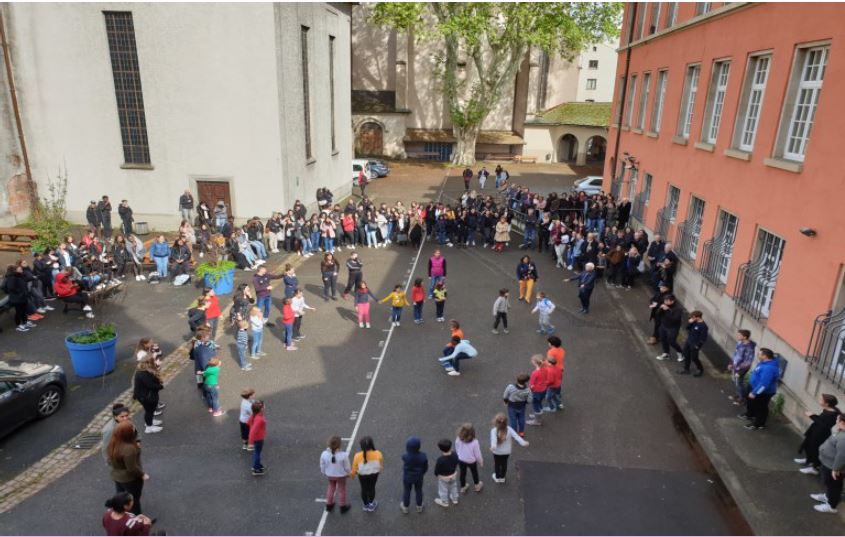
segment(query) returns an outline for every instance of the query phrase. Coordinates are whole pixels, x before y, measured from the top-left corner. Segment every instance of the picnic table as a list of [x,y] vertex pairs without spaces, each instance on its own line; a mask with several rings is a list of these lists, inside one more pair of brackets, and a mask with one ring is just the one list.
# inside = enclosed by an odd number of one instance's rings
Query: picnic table
[[[23,251],[29,248],[33,239],[37,237],[37,233],[33,230],[25,228],[0,228],[0,250],[15,251]],[[3,239],[8,236],[8,240]]]

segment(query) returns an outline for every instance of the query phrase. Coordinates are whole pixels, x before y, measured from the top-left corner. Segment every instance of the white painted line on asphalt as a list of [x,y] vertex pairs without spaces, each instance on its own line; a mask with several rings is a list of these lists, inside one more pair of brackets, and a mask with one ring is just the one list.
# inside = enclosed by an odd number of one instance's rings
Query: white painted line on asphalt
[[[356,417],[356,422],[350,437],[350,441],[346,449],[347,454],[351,452],[353,446],[353,442],[357,435],[361,423],[371,396],[387,351],[395,326],[390,327],[386,340],[378,342],[382,350],[378,358],[378,362],[369,384],[366,395],[359,411],[353,412]],[[328,513],[324,509],[314,535],[321,536],[326,522]],[[417,253],[413,262],[411,273],[415,272],[416,266],[419,260],[422,249],[426,242],[424,236],[420,243]],[[442,181],[436,201],[440,202],[449,172],[447,171]],[[411,283],[411,278],[408,278],[405,285],[404,292],[407,293]]]
[[374,360],[378,360],[381,358],[377,356],[376,356],[371,358]]
[[324,498],[315,498],[315,502],[322,503],[326,503],[326,499]]
[[350,441],[351,439],[352,438],[345,437],[340,440],[345,441]]
[[382,329],[383,332],[388,332],[391,330],[389,329]]
[[365,395],[363,396],[367,395],[367,392],[358,392],[357,395]]
[[367,380],[371,380],[373,376],[373,372],[367,372],[366,377]]

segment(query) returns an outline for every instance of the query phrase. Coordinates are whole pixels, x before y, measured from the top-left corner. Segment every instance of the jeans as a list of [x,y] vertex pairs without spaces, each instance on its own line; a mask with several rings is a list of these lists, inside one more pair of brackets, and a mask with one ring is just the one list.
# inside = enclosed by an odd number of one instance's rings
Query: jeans
[[[470,359],[471,357],[465,353],[461,352],[454,357],[450,360],[448,362],[455,371],[460,372],[460,361],[463,360]],[[446,346],[443,351],[443,357],[450,356],[453,352],[454,348],[450,346]],[[441,359],[441,363],[447,360]]]
[[366,233],[367,241],[367,246],[371,247],[376,246],[378,245],[377,235],[375,230],[370,231],[369,229]]
[[404,486],[402,504],[407,508],[410,504],[411,489],[413,488],[415,492],[415,497],[417,506],[422,506],[423,502],[423,492],[422,488],[423,484],[423,479],[421,476],[418,480],[411,482],[403,482],[403,488]]
[[313,248],[311,242],[310,238],[303,237],[302,241],[302,254],[306,254],[311,252]]
[[555,327],[551,325],[550,320],[550,315],[541,313],[539,315],[539,329],[541,333],[546,334],[550,334],[554,331]]
[[180,208],[182,217],[183,220],[187,220],[188,222],[193,224],[193,222],[192,209],[184,208]]
[[438,495],[441,501],[448,503],[450,501],[457,503],[459,498],[457,479],[453,478],[446,480],[438,478]]
[[205,397],[208,407],[215,411],[219,411],[219,385],[204,385],[204,393]]
[[241,251],[242,254],[246,259],[250,267],[251,266],[255,265],[256,258],[254,253],[251,248],[252,247],[248,247]]
[[505,479],[507,471],[507,464],[509,456],[508,454],[493,454],[494,462],[494,467],[495,477],[499,479]]
[[262,311],[264,320],[269,318],[272,301],[271,295],[256,297],[256,307]]
[[287,324],[283,324],[284,330],[284,340],[286,347],[293,347],[293,323],[289,323]]
[[253,446],[254,446],[253,457],[253,464],[252,468],[257,471],[262,470],[265,468],[261,462],[261,454],[264,444],[264,440],[255,440]]
[[519,406],[512,404],[508,404],[507,409],[508,418],[510,426],[518,433],[523,433],[525,429],[525,403]]
[[399,323],[401,320],[402,307],[394,307],[396,306],[392,307],[391,317],[391,321]]
[[263,336],[263,330],[253,330],[252,333],[253,340],[251,350],[251,354],[253,357],[260,353],[261,351]]
[[746,400],[747,391],[746,382],[745,382],[747,371],[740,371],[732,374],[732,381],[734,385],[735,389],[736,396],[738,401],[743,402]]
[[334,498],[335,492],[337,490],[341,506],[344,506],[348,505],[347,500],[346,487],[347,477],[328,477],[328,483],[326,497],[326,505],[330,506],[334,505]]
[[545,395],[547,406],[553,410],[558,409],[561,404],[561,386],[557,387],[548,387]]
[[219,317],[215,317],[213,318],[207,318],[208,323],[210,324],[211,330],[211,340],[215,340],[219,322]]
[[358,476],[361,489],[361,496],[363,505],[371,505],[375,500],[376,484],[378,479],[379,473],[369,474],[365,475],[359,474]]
[[534,239],[536,235],[536,229],[532,227],[526,227],[524,231],[524,237],[523,246],[530,247],[534,245]]
[[423,303],[422,301],[418,302],[415,302],[413,306],[413,312],[414,320],[417,321],[421,321],[422,319]]
[[438,244],[444,244],[447,242],[446,237],[446,233],[444,229],[438,229],[436,232],[437,239]]
[[264,245],[261,241],[250,241],[249,244],[254,248],[257,253],[259,259],[266,259],[267,255],[266,249]]
[[226,216],[215,216],[215,228],[216,226],[218,232],[220,232],[223,226],[225,225],[226,221]]
[[323,272],[322,275],[324,287],[323,292],[323,297],[327,299],[329,296],[336,297],[337,275],[333,272]]
[[601,218],[596,221],[596,224],[598,229],[598,233],[600,237],[603,236],[603,233],[606,226],[606,220],[602,218]]
[[168,273],[168,265],[169,259],[166,257],[154,257],[153,259],[155,263],[157,271],[162,278],[166,278]]
[[246,356],[247,346],[246,344],[237,344],[237,348],[239,360],[239,364],[241,368],[245,368],[247,364]]
[[661,326],[659,330],[660,341],[664,353],[669,355],[670,347],[676,350],[678,353],[683,354],[683,350],[677,342],[677,340],[679,329],[675,328],[668,328]]
[[433,298],[433,291],[436,286],[437,283],[443,280],[444,276],[440,275],[430,276],[430,284],[429,288],[428,293],[429,298]]
[[392,236],[394,226],[392,222],[388,222],[387,227],[387,232],[385,237],[383,238],[387,241],[389,241],[391,236]]
[[540,414],[542,411],[542,404],[544,400],[545,395],[546,391],[536,392],[532,391],[532,407],[535,414]]
[[469,469],[472,475],[473,481],[477,486],[480,481],[478,470],[478,462],[468,463],[459,460],[459,466],[460,484],[462,489],[466,485],[467,469]]
[[99,275],[92,275],[90,276],[82,276],[82,280],[84,283],[86,288],[92,289],[102,281],[102,277]]
[[334,251],[334,238],[332,237],[324,237],[324,239],[325,251],[333,253]]
[[320,245],[320,233],[318,232],[312,232],[311,235],[310,240],[313,251],[317,251],[319,249]]

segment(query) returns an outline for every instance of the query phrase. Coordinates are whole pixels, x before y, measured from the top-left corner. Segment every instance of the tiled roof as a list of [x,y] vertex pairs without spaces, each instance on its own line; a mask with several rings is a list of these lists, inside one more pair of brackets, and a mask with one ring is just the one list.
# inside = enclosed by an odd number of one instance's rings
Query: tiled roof
[[526,123],[533,124],[543,124],[558,125],[562,124],[573,125],[603,127],[608,127],[610,123],[611,108],[612,104],[608,102],[566,102],[558,105],[547,110]]
[[[451,129],[406,129],[405,142],[416,142],[455,143],[456,139]],[[524,145],[525,141],[522,137],[511,131],[480,131],[477,141],[478,144],[515,145]]]

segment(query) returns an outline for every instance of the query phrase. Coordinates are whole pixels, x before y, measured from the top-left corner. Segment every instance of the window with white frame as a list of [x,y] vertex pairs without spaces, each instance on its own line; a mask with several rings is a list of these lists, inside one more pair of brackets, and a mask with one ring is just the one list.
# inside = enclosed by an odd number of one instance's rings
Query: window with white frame
[[[647,15],[644,9],[639,10],[639,17],[637,21],[636,39],[640,39],[643,37],[645,20]],[[640,3],[640,8],[644,8],[644,4]]]
[[687,258],[693,260],[695,259],[699,243],[701,230],[703,221],[705,202],[701,199],[691,195],[689,214],[686,221],[687,232],[689,235],[688,239],[684,245],[686,249],[685,253]]
[[667,204],[666,204],[669,220],[674,223],[676,219],[680,195],[680,188],[670,185],[668,188],[667,199]]
[[650,88],[651,73],[644,73],[642,81],[642,88],[639,100],[637,120],[636,127],[641,130],[644,129],[646,116],[646,108],[647,106]]
[[664,106],[667,83],[668,72],[666,70],[658,71],[658,76],[655,91],[654,106],[653,104],[650,131],[659,134]]
[[744,151],[752,152],[760,116],[771,60],[771,55],[759,55],[750,57],[746,75],[742,99],[740,105],[740,112],[738,116],[738,127],[735,142],[735,146]]
[[650,197],[652,188],[653,177],[650,173],[646,173],[644,177],[643,193],[643,197],[645,205],[648,206],[650,201]]
[[679,135],[685,139],[689,138],[697,92],[698,83],[700,72],[700,65],[694,65],[688,67],[685,81],[685,85],[682,97],[682,103],[679,128]]
[[636,194],[637,185],[638,181],[638,171],[636,168],[632,168],[630,172],[628,194],[628,199],[633,200]]
[[787,102],[791,106],[785,131],[782,154],[785,159],[803,162],[810,136],[819,99],[829,54],[829,46],[821,46],[798,50],[795,63],[792,86],[791,97]]
[[715,61],[712,75],[710,89],[708,93],[705,114],[705,119],[702,132],[702,137],[703,141],[709,144],[715,144],[717,137],[722,115],[729,76],[730,65],[730,61]]
[[723,210],[720,210],[717,237],[719,251],[718,264],[716,271],[718,279],[722,284],[726,284],[735,241],[737,232],[738,220],[736,216]]
[[625,118],[624,122],[624,126],[629,127],[633,116],[633,107],[635,100],[636,91],[637,85],[637,75],[631,75],[630,80],[626,102]]
[[586,89],[589,90],[595,90],[597,86],[597,79],[587,79],[586,82]]
[[661,2],[654,2],[650,5],[651,9],[650,23],[648,34],[650,35],[655,33],[659,28],[660,13],[662,4]]
[[783,258],[785,242],[782,238],[761,229],[758,234],[757,249],[757,254],[754,264],[760,272],[757,278],[757,285],[753,286],[751,301],[754,308],[761,312],[763,317],[768,317],[773,299],[775,286]]
[[665,25],[666,28],[669,28],[675,25],[676,21],[677,13],[678,2],[669,2],[667,5],[667,9]]
[[711,9],[711,3],[707,2],[697,2],[696,5],[696,15],[702,15],[708,13]]

